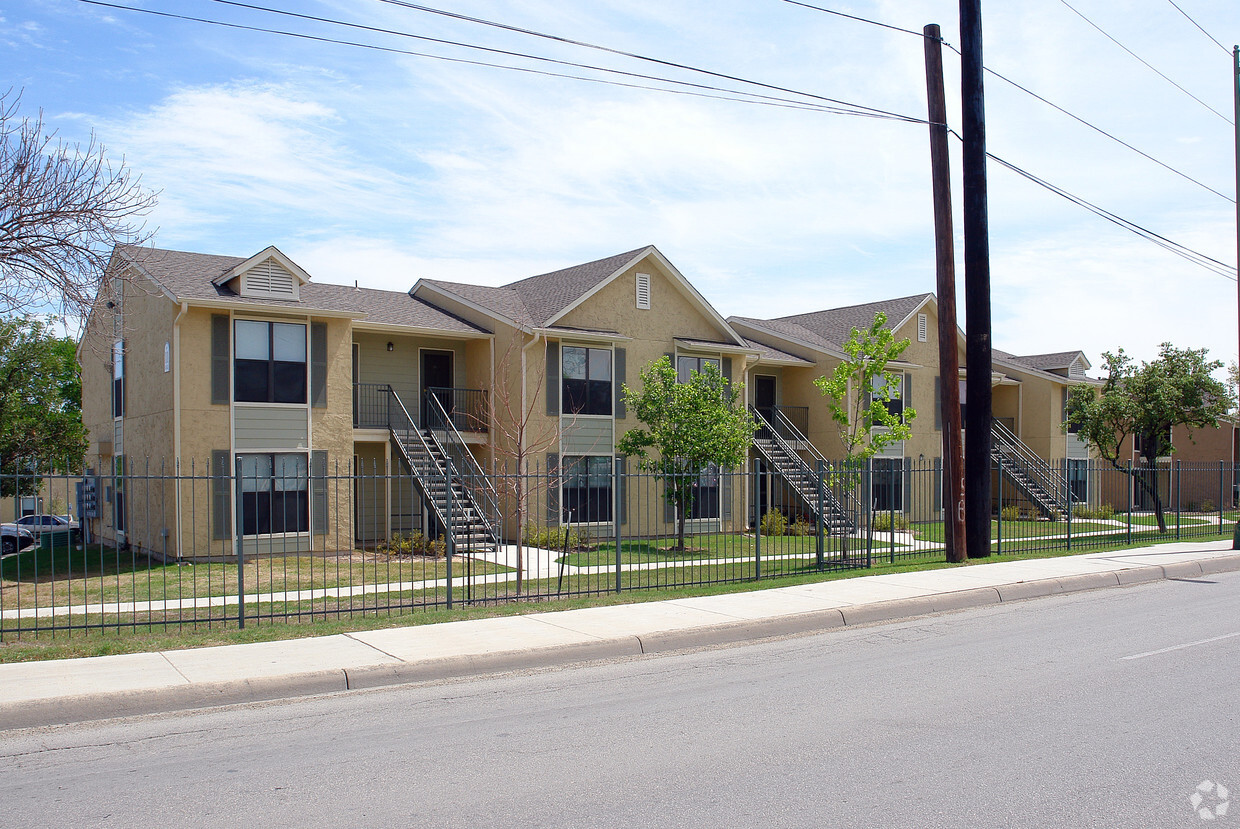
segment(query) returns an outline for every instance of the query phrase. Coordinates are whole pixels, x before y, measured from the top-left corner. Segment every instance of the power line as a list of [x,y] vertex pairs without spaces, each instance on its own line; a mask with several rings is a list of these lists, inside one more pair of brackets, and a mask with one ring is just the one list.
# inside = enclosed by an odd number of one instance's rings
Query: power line
[[[1164,162],[1084,118],[1053,102],[1023,85],[988,67],[983,67],[984,71],[1058,111],[1120,145],[1151,161],[1178,176],[1234,204],[1234,198],[1210,186],[1180,170]],[[924,39],[924,33],[802,2],[798,0],[781,0],[790,4],[908,34]],[[945,41],[940,41],[949,49],[959,55],[959,49]]]
[[984,67],[984,71],[1024,92],[1091,129],[1190,182],[1234,204],[1236,199],[1213,188],[1197,179],[1141,150],[1120,138],[1058,105],[994,70]]
[[[890,118],[924,125],[927,120],[800,91],[652,57],[524,28],[413,3],[406,0],[377,0],[382,3],[527,35],[569,45],[596,50],[633,59],[780,92],[802,96],[867,111]],[[217,2],[231,2],[231,0],[213,0]]]
[[1059,1],[1086,22],[1134,58],[1195,101],[1221,118],[1229,124],[1233,123],[1228,117],[1197,97],[1132,51],[1071,5],[1065,0]]
[[795,0],[783,0],[783,2],[828,14],[892,30],[911,34],[923,39],[924,33],[917,31],[858,16]]
[[[1022,168],[988,152],[987,157],[1030,181],[1091,212],[1195,264],[1232,281],[1237,281],[1236,268],[1171,240],[1129,220],[1104,209],[1049,182]],[[953,129],[952,134],[960,137]]]
[[1187,19],[1208,38],[1216,44],[1223,52],[1229,56],[1233,53],[1207,31],[1201,25],[1173,0],[1168,0],[1169,3]]
[[[602,72],[684,86],[706,91],[695,92],[567,74],[447,56],[294,32],[122,5],[101,0],[78,0],[85,4],[222,27],[396,54],[571,80],[690,96],[834,114],[878,118],[883,119],[887,117],[869,112],[842,108],[718,87],[547,58],[510,51],[341,22],[340,25],[399,35],[425,41]],[[332,23],[328,18],[312,18],[294,13],[271,10],[275,13]],[[262,7],[245,6],[257,10]]]

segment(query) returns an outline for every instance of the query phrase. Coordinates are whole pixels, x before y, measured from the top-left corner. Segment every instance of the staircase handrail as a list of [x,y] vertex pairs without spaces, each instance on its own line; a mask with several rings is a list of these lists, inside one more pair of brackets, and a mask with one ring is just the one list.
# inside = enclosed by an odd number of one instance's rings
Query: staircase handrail
[[1009,429],[997,420],[992,420],[992,437],[999,442],[1001,452],[1005,448],[1011,452],[1028,468],[1032,470],[1039,479],[1035,482],[1049,493],[1054,500],[1057,507],[1066,511],[1068,504],[1067,493],[1068,489],[1066,480],[1054,470],[1049,463],[1031,450]]
[[[787,429],[793,440],[803,445],[816,462],[821,463],[823,469],[833,469],[833,464],[822,455],[804,433],[788,418],[784,414],[779,407],[775,407],[774,411],[782,427]],[[845,488],[843,492],[846,505],[841,505],[829,486],[824,491],[824,499],[833,507],[848,515],[859,514],[859,506],[856,502],[858,496],[851,489]]]
[[[498,516],[499,512],[497,492],[491,482],[473,457],[452,418],[449,417],[438,396],[428,390],[426,396],[431,409],[431,414],[442,421],[444,428],[437,430],[444,432],[459,450],[458,454],[465,469],[465,474],[474,482],[481,481],[482,485],[473,488],[481,493],[485,497],[486,515],[478,516],[492,538],[498,538],[488,516]],[[438,444],[433,427],[429,438]],[[444,450],[443,455],[452,464],[452,456]],[[459,474],[455,479],[462,480]]]
[[[751,405],[750,409],[760,426],[764,427],[783,452],[797,463],[800,471],[809,480],[815,480],[817,473],[809,465],[787,442],[760,412],[757,407]],[[836,498],[831,487],[824,486],[822,492],[824,502],[830,508],[844,515],[847,520],[852,522],[851,514]],[[825,469],[829,464],[812,446],[802,433],[775,408],[776,416],[782,418],[796,440],[804,442],[817,460],[822,460]],[[852,496],[846,495],[850,501]]]

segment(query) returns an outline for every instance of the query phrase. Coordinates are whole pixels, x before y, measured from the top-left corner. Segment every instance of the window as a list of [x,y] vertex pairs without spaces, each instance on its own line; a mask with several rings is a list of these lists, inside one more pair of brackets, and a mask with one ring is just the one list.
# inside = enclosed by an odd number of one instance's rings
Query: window
[[249,536],[288,533],[304,533],[309,531],[308,460],[305,454],[298,453],[240,454],[242,465],[242,513],[240,517],[243,534]]
[[1088,461],[1083,459],[1068,459],[1067,464],[1067,481],[1073,502],[1086,502],[1088,495]]
[[679,356],[677,360],[677,379],[679,383],[688,383],[693,372],[701,373],[707,365],[712,365],[717,369],[721,368],[719,358],[701,357]]
[[608,456],[565,456],[562,507],[562,523],[589,523],[610,522],[612,518],[612,459]]
[[306,325],[298,324],[236,320],[235,330],[234,399],[239,402],[306,403],[307,376],[306,367]]
[[113,367],[113,417],[122,417],[124,413],[124,341],[115,341],[113,347],[112,363]]
[[717,464],[711,463],[700,472],[693,491],[694,497],[687,518],[692,520],[711,519],[716,519],[720,517],[720,469]]
[[901,375],[895,375],[889,384],[887,379],[881,374],[872,378],[871,384],[873,397],[879,399],[890,395],[890,399],[883,401],[885,406],[894,417],[901,418],[903,410],[902,389],[903,381]]
[[878,511],[903,510],[903,478],[902,474],[903,458],[875,458],[872,462],[871,495],[873,510]]
[[612,388],[611,353],[610,349],[565,346],[562,351],[562,412],[566,414],[612,415]]

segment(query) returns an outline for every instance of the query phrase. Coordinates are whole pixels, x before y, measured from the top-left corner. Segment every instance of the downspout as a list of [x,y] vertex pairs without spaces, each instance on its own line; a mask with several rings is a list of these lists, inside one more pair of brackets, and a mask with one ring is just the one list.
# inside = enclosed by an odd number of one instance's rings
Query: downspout
[[[537,344],[543,335],[535,330],[533,340],[521,348],[521,409],[517,425],[520,432],[518,436],[519,443],[522,448],[522,455],[524,455],[525,439],[525,428],[529,410],[527,406],[527,353],[529,348]],[[524,469],[518,469],[515,474],[524,474]]]
[[188,310],[188,303],[183,301],[179,312],[174,320],[171,364],[174,395],[174,472],[176,476],[174,488],[176,501],[175,519],[176,535],[175,552],[178,562],[183,558],[181,553],[183,540],[182,534],[183,508],[181,485],[181,394],[179,365],[180,357],[180,324]]

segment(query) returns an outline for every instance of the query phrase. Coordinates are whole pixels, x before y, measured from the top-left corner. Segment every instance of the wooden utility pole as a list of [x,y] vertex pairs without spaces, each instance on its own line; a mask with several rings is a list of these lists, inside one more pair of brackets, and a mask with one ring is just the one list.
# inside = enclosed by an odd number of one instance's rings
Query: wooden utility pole
[[938,337],[944,497],[944,518],[947,561],[961,563],[966,557],[964,468],[958,378],[959,374],[954,249],[948,132],[945,100],[940,29],[936,23],[924,27],[924,48],[926,65],[936,253],[936,291],[938,298]]
[[967,377],[966,384],[966,443],[965,447],[966,539],[968,553],[971,558],[987,557],[990,551],[992,398],[991,391],[992,354],[988,225],[981,13],[980,0],[960,0],[963,173],[963,201]]

